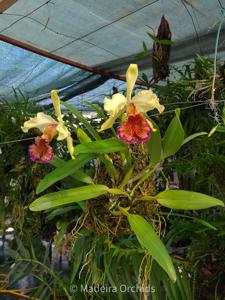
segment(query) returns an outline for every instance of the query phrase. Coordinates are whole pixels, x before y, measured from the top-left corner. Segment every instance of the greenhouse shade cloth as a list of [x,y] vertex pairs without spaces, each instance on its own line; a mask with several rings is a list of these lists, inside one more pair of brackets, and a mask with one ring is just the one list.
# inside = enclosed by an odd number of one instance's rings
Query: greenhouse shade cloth
[[[152,68],[150,56],[137,61],[137,54],[144,50],[141,44],[145,41],[149,49],[152,49],[152,40],[148,38],[146,32],[151,31],[150,26],[156,32],[163,14],[170,23],[174,43],[172,47],[171,58],[172,63],[188,60],[196,54],[213,54],[218,24],[221,17],[221,7],[218,0],[198,0],[194,1],[184,0],[173,0],[169,1],[155,0],[115,0],[111,1],[99,0],[66,0],[33,0],[29,1],[23,0],[18,0],[0,14],[0,39],[17,41],[26,44],[32,51],[32,47],[47,52],[49,56],[54,55],[74,62],[74,66],[81,67],[83,71],[45,59],[41,62],[34,56],[26,61],[25,56],[16,62],[16,67],[12,68],[13,64],[8,63],[9,68],[7,73],[6,61],[0,71],[1,87],[17,87],[20,64],[32,65],[33,71],[24,69],[25,76],[21,75],[21,80],[30,86],[25,89],[29,96],[35,95],[41,99],[52,88],[64,89],[72,86],[74,92],[67,93],[71,97],[92,90],[106,81],[108,72],[124,75],[129,63],[138,62],[140,70],[148,71]],[[221,31],[221,42],[225,37],[225,29],[224,24]],[[106,72],[106,76],[102,76],[101,72],[92,75],[94,70]],[[14,56],[14,51],[2,50],[0,51],[8,51],[8,56]],[[219,46],[219,51],[225,51],[222,42]],[[84,78],[88,78],[88,84]],[[13,74],[18,75],[13,78]],[[38,79],[39,83],[34,81]],[[82,90],[83,83],[85,86]]]

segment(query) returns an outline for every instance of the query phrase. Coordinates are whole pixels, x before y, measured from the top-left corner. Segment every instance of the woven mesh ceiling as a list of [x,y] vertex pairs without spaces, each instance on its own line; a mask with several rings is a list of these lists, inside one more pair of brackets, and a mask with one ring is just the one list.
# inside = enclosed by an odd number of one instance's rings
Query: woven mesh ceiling
[[[36,52],[59,58],[72,62],[76,68],[30,53],[8,45],[2,42],[0,46],[0,55],[7,58],[0,71],[0,92],[7,96],[8,87],[18,87],[24,89],[32,98],[35,94],[39,99],[45,99],[48,92],[51,88],[65,89],[67,99],[94,89],[103,83],[106,91],[109,87],[104,81],[113,74],[104,74],[101,70],[124,75],[129,62],[138,62],[140,69],[149,71],[151,67],[150,57],[137,61],[136,54],[142,51],[142,44],[144,40],[151,50],[152,42],[145,33],[150,30],[147,25],[156,31],[163,14],[169,22],[172,33],[172,38],[175,43],[172,48],[171,61],[176,62],[183,61],[193,57],[195,53],[204,54],[210,54],[214,52],[216,32],[221,15],[221,5],[225,5],[224,0],[112,0],[17,0],[0,15],[0,39]],[[225,30],[224,25],[221,31],[221,41],[225,40]],[[219,51],[224,51],[224,43],[220,43]],[[111,81],[108,85],[112,86],[117,81]],[[104,87],[100,92],[104,95]]]
[[112,90],[113,86],[115,86],[120,90],[124,87],[124,83],[118,80],[112,79],[107,80],[98,74],[91,73],[80,69],[36,54],[1,41],[0,42],[0,55],[1,59],[0,78],[0,97],[10,100],[15,99],[14,90],[20,90],[27,98],[27,96],[43,104],[52,103],[49,100],[49,90],[56,89],[60,90],[61,98],[65,100],[72,99],[71,103],[82,109],[83,103],[82,99],[90,99],[91,102],[96,101],[102,101],[104,95]]

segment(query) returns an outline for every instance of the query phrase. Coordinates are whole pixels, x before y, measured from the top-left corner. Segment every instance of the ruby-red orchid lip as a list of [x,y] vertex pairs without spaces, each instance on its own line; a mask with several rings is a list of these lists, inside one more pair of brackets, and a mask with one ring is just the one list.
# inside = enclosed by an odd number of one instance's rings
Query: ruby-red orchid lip
[[144,115],[144,114],[137,112],[135,105],[131,102],[128,107],[127,115],[127,119],[119,126],[117,130],[119,138],[129,144],[129,143],[136,142],[145,142],[150,139],[150,134],[153,130],[148,121]]
[[38,161],[38,162],[43,164],[48,163],[52,161],[54,157],[54,154],[53,149],[45,139],[41,137],[36,137],[35,139],[35,143],[29,146],[29,151],[30,159],[33,161]]

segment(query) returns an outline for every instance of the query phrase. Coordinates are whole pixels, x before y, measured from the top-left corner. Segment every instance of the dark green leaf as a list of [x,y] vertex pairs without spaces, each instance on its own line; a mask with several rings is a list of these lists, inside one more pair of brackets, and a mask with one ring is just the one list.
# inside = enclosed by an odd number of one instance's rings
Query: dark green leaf
[[149,140],[145,144],[148,150],[149,155],[150,159],[151,165],[154,165],[160,161],[162,149],[161,151],[161,136],[160,131],[158,127],[154,121],[150,119],[150,121],[153,125],[156,130],[157,131],[152,132]]
[[89,154],[83,154],[78,156],[77,157],[77,158],[73,160],[68,161],[61,167],[48,174],[42,179],[38,185],[37,190],[36,189],[37,194],[40,193],[56,182],[63,179],[68,176],[72,175],[75,171],[79,169],[87,162],[93,159],[96,156]]
[[144,52],[147,52],[148,50],[146,43],[143,41],[143,46]]
[[153,34],[149,32],[147,32],[148,36],[155,42],[162,45],[170,45],[174,44],[174,42],[170,40],[166,39],[160,39],[156,36]]
[[[70,176],[79,181],[82,182],[89,184],[93,184],[94,183],[91,177],[87,175],[84,171],[80,170],[77,170],[72,174]],[[66,163],[65,161],[56,156],[55,156],[53,161],[50,163],[54,166],[58,168],[62,168]]]
[[115,167],[113,163],[108,155],[109,154],[103,154],[99,156],[100,161],[103,162],[109,175],[113,178],[118,179],[119,175],[119,173]]
[[148,84],[148,78],[146,74],[144,73],[142,73],[142,78],[145,83]]
[[203,219],[195,218],[195,220],[204,226],[210,228],[208,229],[217,230],[217,228],[211,224],[204,220]]
[[71,211],[74,210],[80,209],[78,205],[74,206],[59,207],[60,208],[55,209],[48,214],[46,219],[50,221],[55,217],[58,216],[62,216],[66,213]]
[[158,42],[158,38],[153,34],[149,32],[147,32],[147,34],[154,42]]
[[180,121],[179,114],[180,110],[178,109],[176,109],[174,118],[173,118],[168,127],[163,138],[162,147],[163,145],[163,159],[165,159],[165,158],[175,154],[180,148],[184,140],[184,132],[183,127]]
[[85,248],[85,235],[81,234],[80,233],[77,237],[75,244],[72,251],[72,258],[73,256],[72,263],[72,268],[71,272],[70,283],[73,284],[77,273],[79,269],[81,263]]
[[136,53],[135,58],[138,60],[140,60],[146,57],[147,56],[147,52],[141,52],[137,54]]

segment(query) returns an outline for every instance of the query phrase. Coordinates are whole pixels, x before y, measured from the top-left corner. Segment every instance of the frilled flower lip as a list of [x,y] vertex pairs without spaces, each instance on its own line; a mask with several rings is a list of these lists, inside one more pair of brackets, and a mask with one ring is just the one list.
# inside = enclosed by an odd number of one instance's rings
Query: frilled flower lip
[[48,163],[52,161],[54,157],[54,154],[53,149],[45,139],[41,137],[36,137],[35,139],[35,143],[29,146],[29,152],[30,158],[33,162],[37,161],[42,164]]
[[139,92],[132,98],[132,92],[136,81],[138,76],[138,68],[136,64],[131,64],[128,69],[126,74],[127,88],[127,92],[126,97],[119,93],[112,95],[112,99],[106,98],[104,100],[104,110],[108,112],[109,118],[103,123],[98,131],[100,132],[107,129],[112,127],[117,118],[123,113],[125,112],[129,104],[133,103],[139,113],[145,113],[151,110],[157,109],[160,113],[164,111],[164,106],[160,104],[157,95],[150,90],[143,90]]
[[127,115],[127,119],[119,126],[117,130],[119,138],[124,141],[128,144],[135,142],[145,142],[150,139],[150,135],[153,130],[153,128],[148,121],[145,116],[141,113],[137,112],[135,106],[131,103],[129,107]]
[[124,131],[123,126],[125,126],[124,122],[121,126],[119,126],[117,130],[119,138],[124,141],[128,144],[134,143],[147,142],[150,138],[150,133],[152,132],[152,128],[148,125],[148,131],[146,132],[146,136],[142,137],[137,136],[134,132],[132,135],[132,137],[128,136],[127,135]]

